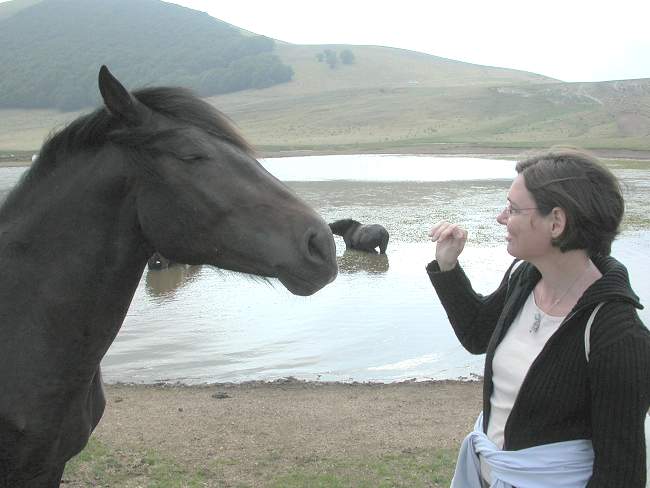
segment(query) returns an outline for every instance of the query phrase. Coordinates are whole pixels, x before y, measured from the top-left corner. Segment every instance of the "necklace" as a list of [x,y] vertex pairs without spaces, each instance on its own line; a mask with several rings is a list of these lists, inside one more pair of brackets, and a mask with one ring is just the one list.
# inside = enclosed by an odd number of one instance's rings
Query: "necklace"
[[[548,311],[548,315],[550,315],[557,305],[566,297],[569,292],[578,282],[586,273],[589,268],[590,262],[589,260],[583,272],[579,274],[576,278],[560,297],[553,301]],[[532,324],[529,330],[530,333],[537,333],[540,327],[543,314],[540,310],[537,310],[534,315],[534,319]]]

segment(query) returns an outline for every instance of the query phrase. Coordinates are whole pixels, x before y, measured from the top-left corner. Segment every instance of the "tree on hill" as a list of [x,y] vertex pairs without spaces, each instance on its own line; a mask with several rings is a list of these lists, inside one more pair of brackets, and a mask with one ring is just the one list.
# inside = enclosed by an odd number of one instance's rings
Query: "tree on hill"
[[355,59],[354,55],[350,49],[345,49],[339,53],[339,57],[340,57],[342,63],[347,65],[352,64],[353,64]]
[[338,65],[338,58],[336,52],[332,50],[328,49],[327,48],[324,52],[325,56],[325,59],[330,68],[333,69]]
[[328,64],[331,69],[335,69],[339,64],[339,59],[342,64],[349,65],[354,63],[355,59],[354,55],[350,49],[345,49],[339,53],[331,49],[325,49],[324,51],[318,52],[315,56],[318,62],[322,62],[324,61]]
[[236,28],[200,12],[157,0],[45,0],[0,20],[0,63],[4,68],[0,83],[0,107],[78,109],[99,102],[96,83],[99,66],[106,63],[129,87],[160,85],[179,85],[191,88],[206,96],[252,88],[262,88],[289,81],[293,78],[293,70],[274,55],[275,41],[263,36],[244,35]]

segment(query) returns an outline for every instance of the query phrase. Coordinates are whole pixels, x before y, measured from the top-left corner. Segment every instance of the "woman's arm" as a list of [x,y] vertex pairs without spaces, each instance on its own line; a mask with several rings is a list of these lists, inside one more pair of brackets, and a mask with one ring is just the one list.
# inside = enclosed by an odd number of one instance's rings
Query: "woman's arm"
[[507,292],[509,272],[507,273],[498,289],[492,294],[485,296],[479,294],[474,291],[468,278],[458,263],[454,268],[448,271],[441,271],[437,261],[432,261],[426,268],[428,275],[445,310],[457,337],[465,349],[474,354],[482,354],[486,352],[489,341],[493,333],[503,308]]
[[427,266],[427,272],[461,344],[471,353],[480,354],[485,352],[502,310],[507,291],[507,276],[502,282],[498,290],[485,298],[474,291],[469,280],[458,263],[458,258],[463,251],[468,237],[467,231],[457,224],[441,221],[434,225],[429,232],[430,239],[436,243],[435,260]]

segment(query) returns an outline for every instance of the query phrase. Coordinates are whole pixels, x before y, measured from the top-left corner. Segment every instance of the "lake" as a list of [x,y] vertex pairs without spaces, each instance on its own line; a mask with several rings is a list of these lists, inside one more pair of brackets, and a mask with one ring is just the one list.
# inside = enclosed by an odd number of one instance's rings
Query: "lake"
[[[505,252],[504,229],[495,221],[515,172],[513,161],[452,157],[376,155],[356,156],[319,156],[261,160],[267,169],[289,185],[328,221],[344,218],[385,225],[391,235],[386,257],[345,250],[343,239],[336,237],[339,277],[312,297],[294,297],[274,280],[263,281],[208,267],[176,266],[164,271],[145,271],[124,324],[102,363],[105,382],[165,382],[202,383],[276,379],[290,376],[302,379],[330,381],[382,381],[471,378],[482,373],[483,357],[470,355],[459,345],[423,268],[434,257],[434,246],[426,237],[431,224],[443,219],[462,223],[471,235],[460,261],[480,293],[492,292],[512,258]],[[633,287],[644,303],[650,296],[648,248],[650,244],[650,224],[646,213],[650,171],[642,169],[614,170],[623,181],[628,205],[624,230],[613,246],[613,254],[629,268]],[[25,168],[0,168],[0,199],[15,182]],[[650,323],[647,309],[639,313],[646,324]]]

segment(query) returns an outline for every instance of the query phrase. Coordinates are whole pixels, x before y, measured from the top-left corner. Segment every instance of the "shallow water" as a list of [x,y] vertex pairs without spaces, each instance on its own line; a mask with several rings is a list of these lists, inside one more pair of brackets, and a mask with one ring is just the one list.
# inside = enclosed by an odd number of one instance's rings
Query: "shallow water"
[[[466,377],[482,373],[483,356],[471,356],[458,343],[423,268],[433,257],[433,245],[425,238],[430,225],[442,219],[461,222],[471,234],[461,261],[478,292],[487,293],[496,287],[511,258],[505,252],[503,228],[495,221],[514,173],[514,162],[405,156],[327,157],[268,160],[263,163],[330,221],[350,217],[366,223],[382,223],[391,234],[387,257],[344,250],[342,238],[335,237],[340,271],[337,280],[311,297],[295,297],[273,280],[265,281],[206,267],[175,266],[165,271],[145,271],[125,323],[102,363],[105,381],[180,381],[188,383],[257,380],[268,380],[283,377],[345,381],[394,381],[406,379],[440,379]],[[650,243],[645,198],[650,172],[639,170],[622,170],[619,174],[625,181],[629,216],[624,233],[615,244],[613,254],[629,266],[632,283],[643,302],[650,296],[648,250]],[[15,174],[9,176],[0,168],[0,191]],[[647,324],[650,318],[645,310],[640,314]]]

